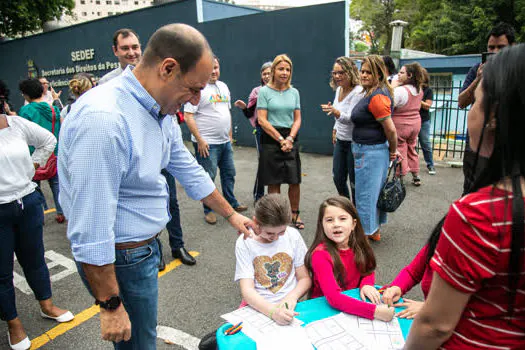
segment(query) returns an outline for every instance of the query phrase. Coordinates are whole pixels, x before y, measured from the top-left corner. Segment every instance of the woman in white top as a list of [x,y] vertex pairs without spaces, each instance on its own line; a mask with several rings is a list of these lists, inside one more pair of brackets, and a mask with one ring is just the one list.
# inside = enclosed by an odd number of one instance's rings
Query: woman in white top
[[401,68],[398,74],[398,80],[399,86],[395,87],[394,92],[394,110],[392,116],[397,132],[398,144],[398,150],[401,155],[401,176],[405,176],[408,172],[412,172],[412,183],[416,186],[420,186],[421,182],[419,175],[419,160],[416,148],[418,135],[421,128],[421,118],[419,113],[423,96],[422,83],[423,85],[423,70],[418,62],[405,65]]
[[[50,132],[36,124],[18,116],[0,114],[0,174],[0,318],[8,323],[8,339],[11,349],[29,349],[31,345],[16,311],[13,277],[14,252],[23,270],[26,279],[40,305],[42,317],[61,322],[71,321],[74,317],[71,312],[59,308],[53,305],[49,272],[44,258],[43,229],[44,216],[40,194],[35,191],[36,185],[32,180],[36,169],[41,164],[46,164],[47,160],[55,148],[57,140]],[[36,147],[32,157],[29,150],[30,145]]]
[[[360,85],[359,72],[355,63],[349,57],[340,57],[335,60],[333,67],[330,85],[336,92],[333,104],[329,102],[325,105],[321,105],[323,111],[328,115],[334,117],[335,121],[334,127],[335,135],[333,158],[333,180],[339,194],[351,199],[355,204],[355,183],[354,160],[352,152],[352,141],[353,123],[351,120],[351,114],[354,107],[363,97],[363,89]],[[351,198],[347,182],[350,178]]]

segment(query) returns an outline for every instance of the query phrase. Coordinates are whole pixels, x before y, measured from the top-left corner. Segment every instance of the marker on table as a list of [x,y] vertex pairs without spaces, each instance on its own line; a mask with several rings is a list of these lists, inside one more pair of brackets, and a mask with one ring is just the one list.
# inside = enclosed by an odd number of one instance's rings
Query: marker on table
[[227,332],[227,335],[233,335],[239,332],[242,328],[242,322],[240,322],[235,328]]
[[225,331],[225,335],[230,335],[230,332],[234,331],[236,328],[241,327],[242,329],[242,322],[243,324],[242,320],[241,322],[237,324],[232,326]]
[[289,309],[288,303],[286,301],[285,304],[286,309]]

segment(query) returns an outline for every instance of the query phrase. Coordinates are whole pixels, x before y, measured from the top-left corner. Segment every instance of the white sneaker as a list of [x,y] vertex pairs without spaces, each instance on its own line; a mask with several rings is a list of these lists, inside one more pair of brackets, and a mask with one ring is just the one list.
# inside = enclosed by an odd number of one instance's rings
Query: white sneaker
[[30,349],[31,345],[31,342],[28,337],[25,338],[21,341],[15,344],[11,344],[9,331],[7,332],[8,341],[9,345],[12,350],[25,350]]
[[428,173],[431,175],[435,175],[436,173],[436,171],[434,167],[433,166],[429,166],[428,169]]

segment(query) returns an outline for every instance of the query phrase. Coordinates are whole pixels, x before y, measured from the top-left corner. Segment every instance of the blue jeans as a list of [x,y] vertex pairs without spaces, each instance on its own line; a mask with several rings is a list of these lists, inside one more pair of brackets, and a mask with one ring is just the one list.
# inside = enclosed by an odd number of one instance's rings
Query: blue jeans
[[[233,150],[230,142],[222,144],[209,144],[209,155],[207,158],[203,158],[199,153],[197,143],[193,143],[195,151],[195,156],[197,161],[209,175],[214,182],[217,174],[217,167],[220,171],[221,186],[224,197],[234,209],[240,205],[234,195],[234,188],[236,171],[235,170],[233,155]],[[207,214],[212,211],[212,209],[203,204],[205,214]]]
[[52,297],[49,271],[44,258],[43,229],[44,214],[42,208],[40,195],[35,191],[22,198],[21,202],[15,201],[0,205],[0,319],[7,321],[15,319],[18,315],[16,309],[13,275],[14,252],[23,269],[25,277],[37,300],[46,300]]
[[354,142],[352,145],[352,151],[354,156],[355,172],[355,187],[356,207],[364,230],[366,235],[370,235],[374,233],[379,229],[381,224],[385,224],[387,219],[387,213],[381,211],[376,207],[380,192],[386,180],[389,163],[389,156],[388,141],[382,144],[370,145],[359,144]]
[[177,192],[176,183],[174,178],[167,170],[163,169],[161,173],[166,179],[168,185],[169,191],[169,211],[171,218],[166,227],[168,231],[169,235],[169,243],[172,251],[184,247],[183,236],[180,220],[180,214],[178,202],[177,197]]
[[[59,203],[59,185],[58,172],[55,176],[47,180],[52,192],[54,202],[56,210],[56,214],[63,214],[63,211]],[[43,197],[43,202],[44,210],[48,210],[48,206],[42,191],[39,188],[39,190]],[[35,182],[40,188],[40,181],[35,181]]]
[[350,187],[352,194],[352,200],[355,204],[355,182],[354,159],[352,151],[352,141],[345,141],[337,139],[334,147],[333,158],[333,180],[339,195],[350,198],[350,193],[347,182],[349,178],[350,182]]
[[[263,196],[264,196],[264,185],[259,181],[258,176],[258,169],[256,169],[256,175],[254,187],[253,191],[254,201],[260,200],[259,199]],[[263,131],[261,127],[257,124],[255,131],[256,129],[255,136],[256,146],[258,157],[260,157],[260,154],[262,150],[261,136]]]
[[[149,244],[137,248],[121,250],[115,250],[116,257],[115,264],[115,270],[121,297],[125,308],[129,316],[132,332],[131,339],[126,342],[113,343],[116,350],[152,350],[156,349],[156,336],[157,316],[158,294],[158,267],[160,260],[160,247],[157,238]],[[77,268],[82,280],[91,294],[93,293],[90,288],[81,264],[77,262]]]
[[428,168],[434,166],[433,158],[432,145],[430,138],[430,133],[431,121],[430,120],[422,122],[420,131],[418,137],[420,146],[423,152],[424,158]]

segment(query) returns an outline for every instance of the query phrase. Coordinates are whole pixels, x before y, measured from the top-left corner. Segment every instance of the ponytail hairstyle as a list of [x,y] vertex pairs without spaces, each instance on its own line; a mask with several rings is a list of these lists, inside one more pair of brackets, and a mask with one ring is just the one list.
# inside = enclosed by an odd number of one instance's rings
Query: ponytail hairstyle
[[77,74],[71,79],[69,83],[69,87],[71,91],[75,96],[77,98],[93,87],[93,83],[89,77],[85,75]]
[[291,223],[292,216],[291,213],[291,207],[287,197],[277,194],[267,194],[257,201],[255,208],[255,219],[260,226],[267,227],[274,227],[288,225]]
[[405,69],[406,69],[407,79],[404,85],[413,85],[416,89],[418,93],[420,92],[423,86],[424,82],[424,77],[423,68],[418,62],[414,62],[409,64],[404,65]]
[[327,207],[332,206],[340,208],[347,212],[357,221],[354,230],[350,235],[348,244],[354,255],[354,261],[362,277],[370,274],[376,269],[376,260],[372,249],[365,234],[356,209],[348,198],[341,196],[337,196],[326,199],[321,205],[318,216],[316,234],[313,242],[306,254],[305,259],[305,264],[309,272],[311,277],[313,277],[312,266],[312,255],[318,249],[326,249],[330,255],[333,262],[333,274],[340,287],[344,289],[346,278],[346,271],[341,259],[339,253],[336,243],[329,239],[324,232],[323,221]]

